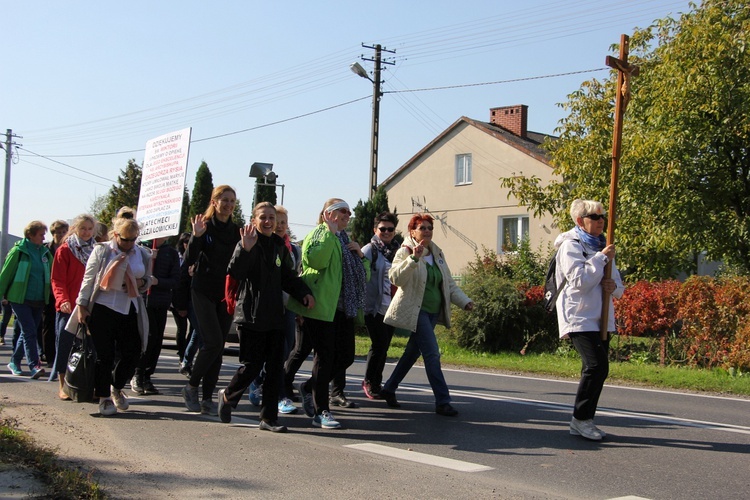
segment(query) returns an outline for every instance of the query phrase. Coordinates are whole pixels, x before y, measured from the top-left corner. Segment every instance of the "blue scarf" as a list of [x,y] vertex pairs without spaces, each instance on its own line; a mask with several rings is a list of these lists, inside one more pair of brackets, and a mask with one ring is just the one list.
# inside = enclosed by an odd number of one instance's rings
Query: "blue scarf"
[[575,229],[576,233],[580,240],[588,246],[596,251],[600,251],[604,249],[606,245],[606,237],[602,234],[597,237],[594,236],[584,230],[580,226],[576,226]]
[[342,280],[342,289],[339,299],[339,303],[347,318],[353,318],[357,316],[359,309],[364,309],[365,303],[366,273],[360,258],[346,248],[350,240],[346,232],[342,230],[337,235],[341,244],[343,261],[342,266],[343,273]]

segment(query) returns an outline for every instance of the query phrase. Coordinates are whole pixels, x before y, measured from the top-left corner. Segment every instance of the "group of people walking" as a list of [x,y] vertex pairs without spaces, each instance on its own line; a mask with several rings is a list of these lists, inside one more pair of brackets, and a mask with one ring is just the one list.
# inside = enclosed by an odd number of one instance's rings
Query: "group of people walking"
[[[136,244],[140,229],[132,210],[126,207],[114,218],[108,240],[96,244],[97,223],[89,214],[76,217],[54,257],[43,244],[46,227],[36,220],[25,229],[25,238],[11,249],[0,273],[0,294],[9,301],[22,329],[8,368],[19,376],[21,360],[25,354],[33,379],[44,373],[37,351],[36,333],[51,288],[56,311],[57,354],[53,376],[60,377],[59,398],[67,399],[63,378],[78,323],[86,324],[97,352],[95,393],[101,415],[112,415],[130,406],[124,389],[128,381],[135,394],[159,394],[151,380],[159,355],[168,311],[172,304],[176,318],[187,318],[200,345],[193,361],[186,338],[181,339],[182,372],[190,379],[181,391],[187,410],[217,416],[227,424],[249,386],[251,399],[260,408],[260,429],[285,433],[278,413],[295,413],[293,382],[302,362],[314,351],[312,375],[297,385],[303,408],[316,427],[334,429],[342,427],[330,407],[356,407],[345,393],[346,371],[354,360],[355,322],[363,317],[371,342],[361,387],[367,399],[382,400],[390,407],[401,407],[396,396],[399,385],[421,355],[435,399],[435,413],[449,417],[457,415],[440,363],[440,352],[434,330],[438,323],[450,327],[451,304],[471,312],[475,303],[455,284],[443,252],[432,240],[434,219],[428,214],[416,213],[409,219],[402,243],[396,243],[397,215],[385,211],[374,218],[372,239],[362,248],[346,232],[352,212],[345,200],[333,197],[324,203],[315,228],[305,237],[300,250],[288,238],[286,209],[264,201],[253,208],[251,222],[241,228],[231,220],[237,203],[235,190],[225,184],[214,188],[208,209],[192,219],[192,234],[181,239],[183,253],[157,239],[153,251]],[[592,423],[608,370],[608,340],[598,334],[603,290],[616,297],[625,289],[615,268],[610,279],[604,279],[604,265],[614,260],[615,250],[602,236],[606,216],[599,202],[575,199],[570,210],[576,228],[557,237],[557,280],[565,285],[556,303],[561,338],[570,338],[584,361],[570,432],[597,441],[606,434]],[[238,325],[241,365],[227,385],[216,392],[227,336],[233,320]],[[406,348],[390,376],[383,382],[387,352],[396,328],[410,333]],[[171,293],[187,282],[189,294]],[[609,328],[614,331],[614,314],[611,310]]]

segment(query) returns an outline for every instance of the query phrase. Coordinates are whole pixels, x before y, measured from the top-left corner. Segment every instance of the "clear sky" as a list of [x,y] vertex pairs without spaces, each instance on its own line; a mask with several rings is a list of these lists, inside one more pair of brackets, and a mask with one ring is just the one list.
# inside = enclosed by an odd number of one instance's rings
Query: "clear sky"
[[[252,162],[272,162],[280,184],[285,184],[284,199],[293,233],[302,238],[313,226],[325,199],[339,196],[353,206],[368,194],[373,84],[351,72],[348,65],[357,60],[370,71],[373,51],[361,45],[381,44],[396,54],[383,54],[396,64],[386,66],[380,112],[379,179],[380,183],[461,116],[488,121],[490,107],[520,104],[529,105],[528,130],[552,134],[564,112],[558,105],[585,80],[606,78],[604,59],[620,36],[668,15],[676,16],[690,9],[687,0],[530,0],[334,1],[330,0],[274,2],[246,1],[23,1],[4,3],[0,130],[12,129],[21,147],[12,167],[9,230],[19,236],[30,220],[70,219],[90,209],[94,199],[106,193],[131,157],[141,164],[147,139],[192,126],[192,139],[186,184],[191,192],[199,162],[207,161],[215,184],[233,185],[247,215],[251,212],[253,181],[248,175]],[[596,69],[567,76],[535,78]],[[412,207],[397,207],[403,213]]]

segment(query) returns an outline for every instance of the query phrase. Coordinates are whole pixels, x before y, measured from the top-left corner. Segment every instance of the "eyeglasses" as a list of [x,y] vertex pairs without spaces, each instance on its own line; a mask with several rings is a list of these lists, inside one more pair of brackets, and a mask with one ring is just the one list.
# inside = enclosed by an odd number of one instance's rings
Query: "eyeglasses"
[[349,210],[345,208],[340,208],[342,209],[338,209],[339,212],[343,214],[345,214],[350,216],[353,214]]
[[395,231],[395,227],[378,227],[378,230],[381,232],[391,232]]
[[417,229],[421,231],[433,231],[433,226],[421,226],[417,228]]
[[582,217],[585,218],[589,218],[594,221],[597,221],[602,219],[606,220],[607,216],[604,214],[589,214]]
[[130,238],[124,238],[120,235],[118,233],[118,237],[121,242],[135,242],[137,238],[138,237]]

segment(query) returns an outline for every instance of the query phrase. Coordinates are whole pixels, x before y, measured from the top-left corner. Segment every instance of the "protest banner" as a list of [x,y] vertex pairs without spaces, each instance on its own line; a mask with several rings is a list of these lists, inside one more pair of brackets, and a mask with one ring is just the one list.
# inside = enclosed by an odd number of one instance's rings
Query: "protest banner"
[[137,209],[137,219],[141,226],[140,238],[146,240],[177,235],[179,231],[191,133],[191,127],[167,134],[147,141],[142,171],[141,189]]

